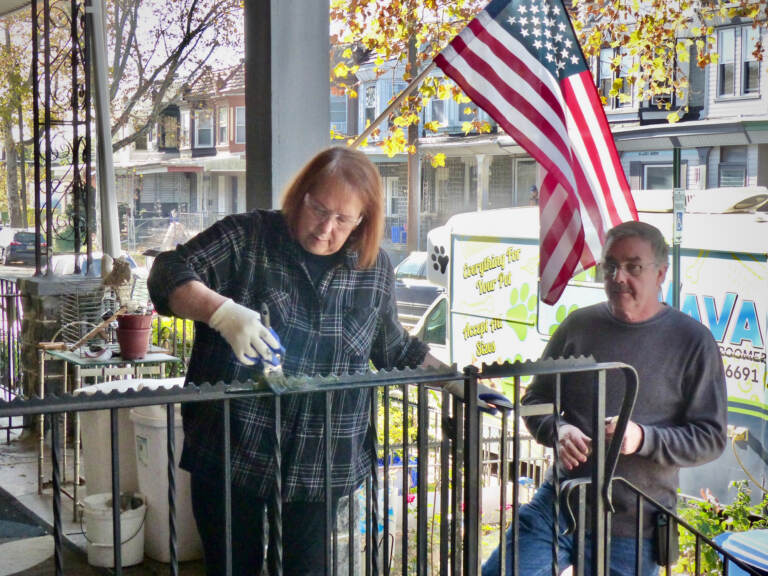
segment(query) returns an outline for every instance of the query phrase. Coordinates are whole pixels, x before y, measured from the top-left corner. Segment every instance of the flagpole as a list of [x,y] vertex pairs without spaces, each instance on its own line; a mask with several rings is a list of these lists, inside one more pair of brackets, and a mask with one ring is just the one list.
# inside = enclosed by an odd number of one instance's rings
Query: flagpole
[[403,90],[387,107],[379,116],[372,121],[369,125],[349,146],[356,148],[366,139],[381,122],[385,118],[413,91],[434,68],[436,65],[433,60],[425,69],[406,86]]

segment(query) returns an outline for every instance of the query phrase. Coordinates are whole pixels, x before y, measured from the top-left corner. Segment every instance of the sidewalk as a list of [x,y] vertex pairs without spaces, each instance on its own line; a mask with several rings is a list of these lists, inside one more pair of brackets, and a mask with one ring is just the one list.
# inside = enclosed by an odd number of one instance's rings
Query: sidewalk
[[[32,433],[20,439],[17,431],[12,431],[10,444],[5,443],[5,433],[0,441],[0,486],[14,497],[17,502],[37,517],[48,530],[48,535],[0,540],[0,576],[9,576],[15,574],[27,576],[46,576],[55,574],[53,531],[53,491],[50,485],[50,453],[46,454],[46,487],[40,496],[37,489],[38,463],[37,450],[38,442]],[[64,574],[83,576],[110,574],[110,569],[93,567],[87,564],[86,543],[80,523],[73,520],[73,502],[70,496],[72,489],[71,470],[61,496],[62,527],[64,542],[62,547]],[[170,573],[170,566],[145,557],[141,564],[123,569],[125,576],[152,576]],[[205,572],[202,561],[180,563],[178,572],[183,576],[203,576]]]

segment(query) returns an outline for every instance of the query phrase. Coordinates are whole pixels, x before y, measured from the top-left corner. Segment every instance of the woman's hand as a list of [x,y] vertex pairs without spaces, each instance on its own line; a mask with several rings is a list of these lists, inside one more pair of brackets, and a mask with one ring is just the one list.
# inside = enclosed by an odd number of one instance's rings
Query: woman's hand
[[275,354],[285,352],[280,343],[275,332],[269,329],[262,323],[260,314],[231,300],[227,299],[211,316],[208,323],[224,337],[232,348],[238,360],[245,365],[253,365],[262,359],[271,363]]

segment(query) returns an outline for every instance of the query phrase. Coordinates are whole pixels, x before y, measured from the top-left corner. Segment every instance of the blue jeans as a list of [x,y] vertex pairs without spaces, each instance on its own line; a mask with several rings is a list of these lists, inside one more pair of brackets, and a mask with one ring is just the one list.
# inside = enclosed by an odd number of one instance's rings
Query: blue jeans
[[[554,487],[546,482],[537,491],[530,503],[521,507],[519,514],[518,575],[523,576],[550,576],[552,572],[552,551]],[[610,553],[610,575],[615,576],[627,576],[635,573],[636,539],[612,537]],[[561,571],[573,564],[577,549],[575,536],[571,534],[558,537],[558,566]],[[642,564],[642,576],[657,576],[658,568],[653,557],[653,539],[643,539]],[[500,572],[499,548],[497,548],[483,565],[482,576],[498,576]],[[506,564],[504,576],[512,576],[513,551],[511,526],[505,536],[506,554]],[[585,574],[590,574],[591,558],[590,539],[588,535],[585,540]],[[561,509],[559,521],[561,535],[567,525],[564,513]]]

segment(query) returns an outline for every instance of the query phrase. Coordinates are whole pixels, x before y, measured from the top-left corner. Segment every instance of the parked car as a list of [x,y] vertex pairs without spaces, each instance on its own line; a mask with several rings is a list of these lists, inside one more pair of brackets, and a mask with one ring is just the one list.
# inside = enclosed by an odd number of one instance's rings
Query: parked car
[[739,201],[723,212],[725,213],[768,213],[768,194],[763,193],[750,196]]
[[399,318],[402,324],[409,329],[415,325],[427,309],[443,291],[442,287],[426,280],[428,260],[426,252],[416,251],[411,253],[395,267],[395,293]]
[[[8,265],[12,264],[35,265],[35,233],[30,231],[18,231],[13,234],[12,239],[4,252],[4,264]],[[45,249],[47,245],[44,240],[41,243],[41,249]]]

